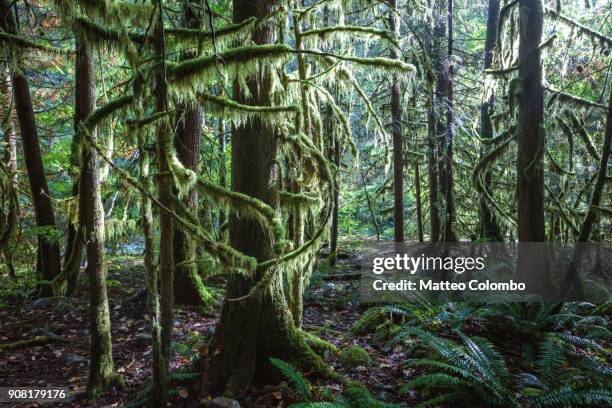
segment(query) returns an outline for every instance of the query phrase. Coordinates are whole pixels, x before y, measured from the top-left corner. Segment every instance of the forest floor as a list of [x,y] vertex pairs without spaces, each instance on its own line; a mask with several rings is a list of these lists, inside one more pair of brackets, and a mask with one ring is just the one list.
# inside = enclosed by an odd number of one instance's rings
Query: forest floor
[[[52,338],[52,342],[8,351],[0,349],[0,387],[68,387],[75,398],[69,403],[52,405],[78,407],[123,407],[139,398],[151,376],[151,352],[150,339],[144,318],[144,298],[141,294],[144,287],[142,260],[136,257],[114,257],[109,265],[109,300],[112,324],[113,353],[116,368],[126,380],[126,388],[113,390],[95,402],[86,400],[84,393],[87,378],[89,333],[87,311],[87,293],[86,284],[75,298],[30,300],[2,299],[0,310],[0,344],[33,339]],[[304,329],[336,345],[339,349],[355,344],[362,346],[370,353],[373,362],[369,366],[345,367],[337,361],[337,355],[326,355],[326,362],[337,371],[366,385],[374,397],[387,401],[399,402],[400,398],[395,393],[411,374],[401,366],[406,357],[400,349],[388,351],[372,346],[370,335],[350,336],[351,327],[367,309],[367,305],[361,305],[359,301],[359,280],[349,278],[357,273],[365,244],[353,244],[345,246],[345,252],[341,252],[335,268],[329,268],[322,262],[315,273],[305,298]],[[171,364],[171,371],[189,371],[195,358],[208,352],[207,347],[202,347],[213,333],[219,310],[205,316],[193,308],[183,307],[175,310],[174,355]],[[288,405],[283,392],[284,386],[261,389],[252,388],[240,401],[243,407],[284,407]],[[175,385],[172,407],[200,407],[210,396],[197,396],[187,386]],[[333,392],[342,390],[340,384],[327,383],[327,387]],[[350,279],[329,280],[329,274],[342,274]],[[39,407],[35,402],[19,406],[28,407]]]

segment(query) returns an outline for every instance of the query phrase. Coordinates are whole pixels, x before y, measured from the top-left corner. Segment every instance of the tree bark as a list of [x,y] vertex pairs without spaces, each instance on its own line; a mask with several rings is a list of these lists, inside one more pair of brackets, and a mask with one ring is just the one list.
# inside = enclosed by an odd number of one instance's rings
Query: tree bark
[[448,0],[447,16],[448,30],[447,53],[447,72],[445,73],[446,87],[446,130],[444,136],[444,162],[445,166],[444,179],[445,184],[444,189],[445,202],[444,241],[449,242],[456,241],[453,227],[455,215],[454,200],[453,152],[454,122],[454,92],[453,75],[454,71],[453,56],[453,48],[454,44],[453,33],[453,13],[454,0]]
[[[394,74],[391,80],[390,88],[391,100],[391,109],[393,152],[394,195],[394,242],[404,242],[404,208],[403,206],[404,182],[403,148],[402,135],[402,127],[401,123],[402,117],[401,106],[401,93],[397,76]],[[398,38],[400,26],[398,17],[396,13],[397,1],[391,0],[389,3],[389,24],[390,30],[396,38]],[[392,44],[390,47],[390,59],[398,59],[399,55],[397,50]]]
[[[518,0],[521,13],[519,35],[519,76],[521,83],[518,99],[518,116],[517,131],[518,153],[517,161],[518,231],[518,243],[542,242],[546,241],[544,210],[544,184],[543,155],[545,147],[545,136],[543,123],[544,111],[541,62],[539,45],[541,41],[543,25],[543,12],[541,0]],[[531,292],[546,295],[550,288],[550,266],[547,252],[533,245],[519,245],[519,254],[516,275],[517,281],[525,282]]]
[[[154,361],[154,382],[153,399],[155,405],[162,406],[168,401],[167,378],[169,361],[171,353],[170,345],[173,331],[174,279],[174,228],[172,216],[163,210],[159,212],[159,265],[160,287],[160,351],[157,356],[158,361]],[[173,153],[167,149],[173,145],[173,136],[167,118],[160,120],[157,127],[156,140],[158,167],[157,185],[158,199],[161,205],[167,208],[173,208],[173,181],[168,157]],[[158,6],[154,45],[156,66],[154,91],[155,99],[155,110],[159,113],[168,111],[167,98],[165,40],[165,35],[163,17],[163,0],[158,0]]]
[[[82,168],[78,191],[86,243],[87,265],[86,271],[89,279],[89,312],[91,332],[90,341],[90,359],[87,392],[90,397],[94,397],[105,391],[108,386],[117,378],[114,369],[112,353],[110,313],[107,295],[107,270],[105,261],[104,232],[104,218],[99,181],[99,168],[98,153],[90,143],[84,143],[82,147]],[[83,41],[77,41],[76,64],[75,76],[76,80],[76,107],[75,116],[76,132],[83,125],[86,118],[95,110],[95,74],[90,51]],[[97,143],[97,132],[93,128],[86,137],[90,137],[93,143]]]
[[[492,67],[493,55],[493,51],[496,45],[496,38],[498,26],[500,7],[500,0],[489,0],[484,57],[484,70],[488,69]],[[489,208],[485,199],[481,198],[479,202],[480,216],[480,225],[479,237],[489,241],[498,242],[502,241],[501,232],[497,221]],[[485,94],[480,109],[480,135],[481,139],[493,138],[493,127],[491,119],[491,115],[494,105],[495,94],[492,86],[491,89],[485,89]],[[487,192],[491,192],[491,173],[488,169],[484,175],[484,188]],[[481,148],[481,157],[485,154],[485,150]]]
[[336,137],[333,137],[333,160],[337,170],[333,181],[332,204],[332,208],[330,232],[330,249],[329,262],[331,266],[335,265],[337,258],[337,252],[339,232],[339,205],[340,183],[340,144]]
[[[32,102],[29,87],[18,58],[18,65],[12,72],[12,82],[17,116],[20,128],[24,157],[32,194],[32,199],[37,227],[46,230],[54,230],[56,227],[54,214],[50,195],[42,160]],[[43,282],[40,286],[39,296],[53,296],[52,286],[49,282],[53,281],[61,272],[60,250],[57,240],[42,233],[38,235],[38,248],[40,259],[40,276]],[[0,26],[4,31],[18,36],[17,26],[11,7],[12,3],[7,0],[0,0]]]
[[[219,160],[219,183],[221,187],[226,188],[227,186],[227,171],[225,150],[226,144],[226,131],[224,119],[221,115],[218,120],[218,126]],[[220,208],[218,217],[219,221],[219,234],[221,239],[223,238],[225,225],[227,218],[224,210]]]
[[[252,384],[271,384],[279,380],[278,371],[270,364],[269,357],[275,357],[293,362],[304,368],[309,358],[315,358],[294,324],[283,293],[282,276],[276,273],[265,290],[241,300],[233,300],[247,295],[253,286],[262,279],[262,270],[257,270],[253,276],[233,275],[228,281],[226,298],[211,346],[211,366],[208,372],[213,390],[222,390],[225,395],[240,395]],[[279,176],[275,161],[277,154],[277,139],[273,130],[255,117],[247,123],[234,127],[232,134],[232,190],[256,198],[277,209]],[[234,248],[261,261],[269,260],[274,257],[273,243],[268,232],[255,221],[230,215],[230,243]],[[248,2],[233,0],[233,22],[240,22],[250,17],[262,18],[272,11],[273,0],[258,0]],[[265,82],[258,86],[253,76],[248,82],[252,97],[246,98],[236,82],[234,86],[234,97],[242,104],[270,105],[269,88]],[[274,43],[273,28],[269,23],[255,30],[251,38],[257,44]]]
[[423,242],[424,240],[423,228],[422,211],[421,191],[420,172],[419,164],[416,160],[414,164],[415,178],[415,196],[416,206],[417,228],[417,233],[419,242]]
[[0,108],[4,110],[0,114],[0,125],[4,134],[5,148],[3,158],[8,174],[7,186],[8,191],[4,193],[9,201],[6,215],[3,210],[0,210],[0,215],[6,216],[6,228],[0,237],[0,250],[4,255],[9,274],[15,279],[16,273],[12,259],[13,250],[12,246],[14,237],[19,223],[19,201],[17,191],[17,146],[13,118],[13,95],[10,82],[10,73],[2,71],[2,81],[0,91],[0,95],[3,99]]
[[[174,259],[176,267],[174,279],[174,290],[175,304],[194,305],[205,307],[210,307],[213,301],[212,297],[205,287],[199,274],[199,269],[196,262],[197,253],[195,240],[190,234],[186,234],[181,228],[176,228],[174,232]],[[203,112],[196,100],[178,107],[177,126],[175,133],[175,146],[177,157],[185,167],[197,173],[200,159],[200,139],[203,123]],[[194,7],[190,2],[186,1],[183,7],[183,27],[200,30],[202,23],[201,12]],[[199,199],[197,189],[192,189],[187,195],[184,201],[188,210],[197,217]],[[186,59],[195,57],[195,52],[185,52],[182,57]]]

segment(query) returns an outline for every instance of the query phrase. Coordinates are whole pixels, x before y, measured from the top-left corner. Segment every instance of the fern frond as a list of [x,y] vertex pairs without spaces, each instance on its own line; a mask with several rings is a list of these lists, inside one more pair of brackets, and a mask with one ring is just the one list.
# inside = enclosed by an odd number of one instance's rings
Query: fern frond
[[271,363],[279,370],[292,387],[299,397],[305,401],[311,400],[311,385],[304,377],[300,371],[290,364],[282,360],[274,358],[270,358]]

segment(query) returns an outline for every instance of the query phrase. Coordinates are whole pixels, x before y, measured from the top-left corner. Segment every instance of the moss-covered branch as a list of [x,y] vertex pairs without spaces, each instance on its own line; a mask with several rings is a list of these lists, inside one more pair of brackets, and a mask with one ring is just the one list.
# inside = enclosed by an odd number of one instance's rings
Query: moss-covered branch
[[601,33],[583,25],[572,19],[558,12],[551,8],[547,7],[545,10],[545,16],[546,16],[566,25],[579,33],[588,37],[597,43],[598,42],[601,46],[610,47],[612,46],[612,38],[608,37]]
[[43,44],[20,35],[16,35],[5,32],[0,29],[0,42],[5,42],[15,47],[20,48],[29,49],[33,49],[56,54],[65,55],[72,55],[74,54],[73,50],[59,48],[48,45]]
[[399,44],[391,32],[370,27],[354,26],[333,26],[331,27],[318,28],[305,31],[301,33],[301,38],[315,37],[319,37],[324,39],[335,34],[362,35],[370,37],[377,37],[389,42],[395,47],[400,48]]

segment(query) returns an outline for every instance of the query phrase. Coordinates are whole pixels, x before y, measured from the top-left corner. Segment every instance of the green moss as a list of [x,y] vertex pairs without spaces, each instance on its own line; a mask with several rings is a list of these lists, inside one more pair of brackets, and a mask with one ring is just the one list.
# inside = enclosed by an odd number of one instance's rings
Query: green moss
[[308,332],[303,331],[304,337],[306,342],[310,347],[313,351],[319,355],[323,356],[327,353],[337,353],[337,347],[333,344],[318,337]]
[[342,350],[339,356],[339,360],[341,364],[352,367],[363,366],[367,366],[372,363],[371,358],[369,354],[366,350],[361,347],[356,345],[352,345]]
[[353,326],[351,330],[351,335],[361,335],[370,333],[374,332],[376,328],[385,322],[389,317],[388,313],[381,307],[375,307],[369,309]]

